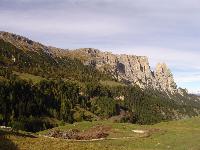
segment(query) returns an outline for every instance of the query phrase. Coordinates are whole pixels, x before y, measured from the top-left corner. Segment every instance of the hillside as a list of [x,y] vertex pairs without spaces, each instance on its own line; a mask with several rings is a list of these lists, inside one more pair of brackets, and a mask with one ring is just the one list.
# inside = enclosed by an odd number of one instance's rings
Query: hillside
[[[190,149],[195,150],[199,150],[200,144],[199,142],[200,138],[199,134],[200,130],[199,123],[200,125],[200,117],[183,120],[159,123],[159,124],[144,126],[135,125],[127,123],[112,123],[108,121],[98,122],[84,122],[66,125],[52,130],[57,130],[66,131],[70,129],[85,131],[98,126],[103,126],[109,128],[109,135],[104,140],[94,141],[72,141],[67,139],[47,138],[49,137],[40,136],[51,131],[49,130],[44,131],[41,133],[31,135],[23,132],[13,133],[15,132],[4,131],[0,129],[0,149],[30,149],[28,150],[37,149],[47,149],[51,150],[58,149],[58,150],[63,149],[75,150],[84,149],[96,150],[100,149],[105,150],[109,149],[116,150],[131,150],[135,149],[140,150],[150,150],[154,149],[165,150],[167,149],[180,150]],[[149,133],[135,133],[131,130],[139,130],[146,131]]]
[[74,80],[86,81],[95,80],[99,80],[99,78],[104,78],[109,79],[112,78],[96,70],[91,67],[85,66],[81,63],[81,61],[67,57],[62,58],[52,54],[49,48],[40,44],[27,39],[16,35],[3,32],[1,32],[0,35],[0,50],[1,48],[0,62],[1,66],[7,67],[12,70],[14,71],[33,74],[47,78],[64,78]]
[[[158,63],[155,70],[151,70],[148,60],[149,59],[145,56],[126,55],[124,54],[119,55],[113,54],[109,52],[103,52],[97,49],[89,48],[84,48],[73,50],[54,48],[56,47],[49,47],[33,41],[21,36],[4,32],[0,32],[1,39],[12,44],[17,48],[27,53],[37,53],[39,52],[44,54],[47,60],[51,60],[53,62],[58,62],[57,58],[61,59],[65,58],[64,59],[68,58],[75,59],[80,61],[87,66],[89,66],[106,73],[111,74],[113,78],[119,81],[124,82],[128,84],[137,85],[141,88],[150,88],[166,92],[171,94],[178,93],[184,93],[183,89],[177,89],[177,86],[173,78],[173,75],[167,65],[163,63]],[[17,57],[13,55],[12,57],[16,60]],[[78,70],[82,69],[80,67]]]
[[35,132],[61,125],[66,122],[70,123],[84,121],[92,121],[96,120],[109,119],[115,122],[128,122],[140,124],[153,124],[158,122],[192,117],[200,114],[200,98],[194,95],[190,95],[183,89],[177,89],[171,72],[165,64],[159,64],[155,72],[150,70],[147,57],[122,55],[118,56],[97,50],[93,49],[81,49],[70,51],[46,46],[28,39],[24,37],[6,32],[0,32],[0,123],[18,129]]

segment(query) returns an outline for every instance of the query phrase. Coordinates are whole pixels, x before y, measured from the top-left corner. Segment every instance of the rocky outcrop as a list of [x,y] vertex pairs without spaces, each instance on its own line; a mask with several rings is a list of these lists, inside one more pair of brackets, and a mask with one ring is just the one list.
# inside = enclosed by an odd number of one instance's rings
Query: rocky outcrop
[[95,67],[100,70],[109,72],[116,78],[120,81],[126,82],[131,84],[135,84],[142,88],[151,87],[158,90],[162,91],[169,92],[172,94],[178,92],[176,84],[174,81],[173,76],[166,64],[161,64],[159,63],[156,67],[155,71],[152,71],[149,64],[147,56],[124,55],[126,54],[118,55],[116,55],[109,52],[102,52],[96,49],[86,48],[88,49],[79,49],[80,53],[84,53],[84,55],[88,58],[85,62],[86,65],[91,65]]
[[161,64],[159,64],[161,63],[157,64],[155,72],[155,77],[157,84],[158,82],[159,89],[163,89],[164,91],[168,90],[166,91],[170,91],[172,92],[176,91],[177,87],[176,83],[174,81],[173,76],[171,72],[165,63]]

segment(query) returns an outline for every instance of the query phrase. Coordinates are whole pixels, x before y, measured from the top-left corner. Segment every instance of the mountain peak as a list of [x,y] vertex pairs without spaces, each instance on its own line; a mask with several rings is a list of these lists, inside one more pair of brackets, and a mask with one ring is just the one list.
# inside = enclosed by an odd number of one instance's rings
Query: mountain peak
[[171,91],[173,94],[173,92],[177,91],[177,86],[175,82],[172,74],[170,70],[166,64],[164,63],[158,63],[155,70],[155,77],[157,81],[158,82],[161,89]]

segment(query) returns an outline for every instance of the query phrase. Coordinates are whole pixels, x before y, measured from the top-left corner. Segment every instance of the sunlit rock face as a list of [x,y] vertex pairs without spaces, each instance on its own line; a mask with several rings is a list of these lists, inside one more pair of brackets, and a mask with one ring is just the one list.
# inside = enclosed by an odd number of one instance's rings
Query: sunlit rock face
[[88,59],[85,62],[86,65],[92,65],[98,69],[103,71],[107,71],[109,72],[120,81],[122,81],[137,85],[143,89],[149,87],[162,91],[164,91],[172,93],[172,94],[178,92],[177,87],[175,81],[174,83],[173,75],[165,63],[161,64],[159,63],[156,67],[155,71],[151,70],[148,59],[146,56],[125,55],[126,54],[116,55],[109,52],[102,52],[96,49],[88,48],[84,49],[79,49],[80,53],[85,53]]
[[155,78],[158,83],[159,87],[160,86],[159,88],[164,90],[167,91],[165,90],[172,92],[172,93],[176,91],[177,87],[175,82],[174,81],[173,76],[171,72],[167,66],[166,64],[158,64],[156,67],[155,74]]

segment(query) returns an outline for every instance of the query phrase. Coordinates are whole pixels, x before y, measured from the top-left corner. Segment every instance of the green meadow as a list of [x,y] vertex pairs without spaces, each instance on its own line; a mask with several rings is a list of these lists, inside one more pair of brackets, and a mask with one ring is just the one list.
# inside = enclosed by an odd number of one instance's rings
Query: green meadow
[[[110,121],[79,122],[72,124],[68,124],[51,129],[32,134],[20,131],[17,132],[5,131],[1,129],[0,149],[12,149],[35,150],[83,150],[133,150],[167,150],[165,149],[174,150],[200,150],[200,117],[194,117],[194,118],[176,121],[164,122],[153,125],[146,125],[144,126],[126,123],[113,123]],[[77,129],[83,131],[98,125],[110,127],[109,136],[102,140],[92,141],[79,141],[63,139],[55,138],[51,138],[43,136],[51,130],[54,130],[58,129],[62,131],[73,129]],[[148,131],[148,135],[138,134],[140,133],[135,133],[131,130],[141,130]]]

